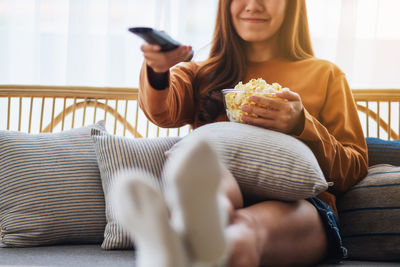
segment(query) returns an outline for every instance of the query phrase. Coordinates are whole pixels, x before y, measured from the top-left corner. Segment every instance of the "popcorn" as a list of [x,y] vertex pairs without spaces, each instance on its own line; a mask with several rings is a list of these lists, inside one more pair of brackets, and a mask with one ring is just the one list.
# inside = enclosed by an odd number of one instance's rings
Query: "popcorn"
[[[236,85],[234,89],[226,89],[222,91],[224,95],[225,105],[229,119],[232,121],[243,122],[242,118],[241,120],[242,115],[249,115],[248,113],[241,110],[243,105],[256,105],[255,103],[249,100],[249,96],[255,95],[259,96],[276,97],[275,93],[284,89],[279,83],[268,84],[266,81],[261,78],[256,79],[251,79],[248,83],[244,84],[240,82]],[[257,116],[254,114],[249,114],[252,116]]]

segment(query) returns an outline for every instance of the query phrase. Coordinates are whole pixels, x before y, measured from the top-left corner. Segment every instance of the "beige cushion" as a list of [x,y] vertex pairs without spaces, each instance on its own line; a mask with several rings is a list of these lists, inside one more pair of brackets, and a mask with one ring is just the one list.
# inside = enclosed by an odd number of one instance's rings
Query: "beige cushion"
[[369,167],[368,176],[339,198],[337,203],[339,213],[341,233],[343,238],[344,246],[348,249],[350,258],[364,260],[400,260],[400,167],[395,167],[391,165],[382,164]]
[[271,199],[291,201],[312,197],[327,189],[328,185],[313,153],[304,143],[291,136],[262,128],[234,122],[219,122],[200,127],[193,131],[181,141],[174,146],[168,153],[179,153],[179,148],[185,146],[186,139],[201,138],[209,141],[219,156],[237,180],[244,196],[258,200],[264,200]]

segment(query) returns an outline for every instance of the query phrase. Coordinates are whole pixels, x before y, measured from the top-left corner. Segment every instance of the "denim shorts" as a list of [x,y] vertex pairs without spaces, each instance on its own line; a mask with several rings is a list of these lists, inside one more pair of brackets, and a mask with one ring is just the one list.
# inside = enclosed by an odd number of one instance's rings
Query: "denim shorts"
[[314,206],[315,206],[322,220],[325,230],[327,236],[328,248],[327,255],[323,263],[338,263],[347,257],[347,249],[343,245],[341,236],[339,231],[338,224],[338,219],[336,215],[332,209],[326,204],[317,197],[312,198],[306,199]]

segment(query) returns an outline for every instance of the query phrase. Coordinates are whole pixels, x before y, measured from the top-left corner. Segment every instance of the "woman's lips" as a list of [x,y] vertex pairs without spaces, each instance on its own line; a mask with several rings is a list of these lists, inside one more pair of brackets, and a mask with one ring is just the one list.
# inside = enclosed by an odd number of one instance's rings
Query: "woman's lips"
[[242,18],[243,21],[250,23],[264,23],[269,21],[268,19],[252,18]]

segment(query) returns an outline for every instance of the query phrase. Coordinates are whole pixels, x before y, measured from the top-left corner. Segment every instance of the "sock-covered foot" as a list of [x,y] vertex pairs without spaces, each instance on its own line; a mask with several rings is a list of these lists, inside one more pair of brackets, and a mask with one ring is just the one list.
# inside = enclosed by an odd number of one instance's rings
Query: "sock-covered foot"
[[222,260],[226,253],[227,247],[224,230],[226,224],[227,216],[226,212],[223,207],[223,201],[224,197],[220,190],[222,171],[216,154],[207,142],[201,139],[192,139],[191,142],[186,142],[184,147],[179,148],[179,151],[172,152],[167,160],[164,171],[164,177],[166,184],[166,199],[171,209],[173,226],[180,232],[182,232],[191,255],[193,261],[208,263],[217,263]]
[[128,232],[133,237],[137,253],[137,267],[151,267],[155,266],[166,267],[187,267],[187,261],[186,251],[182,241],[178,234],[170,225],[168,209],[162,194],[156,186],[156,178],[144,172],[136,171],[127,171],[120,174],[116,177],[112,192],[111,201],[119,222]]

